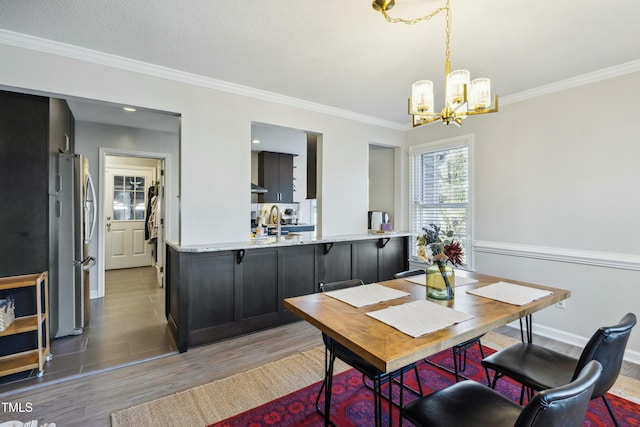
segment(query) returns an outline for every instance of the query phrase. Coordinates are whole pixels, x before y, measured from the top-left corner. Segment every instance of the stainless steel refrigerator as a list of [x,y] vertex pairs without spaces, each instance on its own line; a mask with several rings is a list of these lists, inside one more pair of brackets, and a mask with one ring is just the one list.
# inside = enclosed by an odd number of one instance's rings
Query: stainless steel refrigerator
[[90,310],[90,293],[89,270],[95,263],[95,259],[89,252],[90,244],[95,231],[97,208],[95,190],[89,171],[88,161],[85,156],[63,153],[59,157],[58,189],[55,213],[58,223],[58,233],[57,256],[58,262],[57,279],[51,288],[51,299],[50,303],[52,336],[57,337],[81,334],[89,322]]

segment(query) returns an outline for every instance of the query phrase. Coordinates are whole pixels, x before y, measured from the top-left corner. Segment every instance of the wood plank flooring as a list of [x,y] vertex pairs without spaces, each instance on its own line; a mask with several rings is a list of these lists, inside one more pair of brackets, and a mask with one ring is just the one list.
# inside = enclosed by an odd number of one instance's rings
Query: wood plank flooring
[[[99,322],[96,307],[94,319],[96,331],[99,323],[110,332],[105,335],[104,352],[97,351],[92,354],[114,354],[108,363],[87,363],[84,368],[78,368],[76,362],[84,359],[79,356],[67,358],[69,365],[75,365],[70,376],[59,375],[51,377],[0,386],[0,401],[24,406],[30,402],[34,411],[27,413],[7,413],[0,406],[0,422],[16,419],[24,421],[37,419],[41,422],[55,422],[60,427],[88,426],[103,427],[110,426],[110,416],[112,412],[245,371],[298,352],[308,350],[322,344],[320,332],[306,322],[302,321],[204,346],[193,348],[182,354],[159,349],[137,352],[137,343],[131,343],[128,350],[124,352],[122,343],[116,338],[119,332],[139,329],[134,325],[120,319],[127,317],[126,312],[137,311],[122,300],[119,305],[116,297],[111,301],[105,297],[104,306],[105,314],[112,305],[122,311],[108,321]],[[537,336],[533,341],[558,350],[578,354],[580,350]],[[145,333],[158,334],[154,330],[166,324],[164,317],[160,325],[151,326],[138,336],[141,341],[146,337]],[[629,365],[625,375],[640,379],[638,367]],[[503,334],[519,338],[519,331],[507,327],[499,330]],[[137,362],[126,354],[150,356],[151,360]],[[149,338],[152,348],[157,342],[155,338]],[[132,289],[136,284],[121,284]],[[155,313],[145,312],[148,317],[155,317]],[[91,340],[87,339],[87,349]]]
[[64,337],[51,340],[51,348],[52,360],[45,365],[44,376],[37,379],[35,370],[0,378],[0,392],[49,382],[169,354],[177,351],[173,339],[168,331],[166,319],[164,315],[164,298],[165,290],[157,285],[154,267],[108,270],[105,275],[105,297],[91,300],[90,322],[81,335]]

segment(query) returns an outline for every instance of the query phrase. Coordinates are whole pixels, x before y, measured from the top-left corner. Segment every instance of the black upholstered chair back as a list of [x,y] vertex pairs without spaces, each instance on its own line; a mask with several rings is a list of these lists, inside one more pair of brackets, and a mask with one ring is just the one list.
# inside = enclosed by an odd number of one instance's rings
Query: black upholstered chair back
[[589,402],[596,383],[601,374],[602,368],[599,362],[591,361],[584,368],[575,380],[568,384],[563,386],[545,390],[538,393],[525,407],[516,421],[514,427],[578,427],[582,426]]
[[[364,282],[360,279],[352,279],[354,280],[336,281],[337,282],[320,283],[320,292],[328,292],[348,288],[357,286],[364,285]],[[322,335],[323,341],[325,345],[329,345],[330,338],[324,333]],[[351,351],[344,348],[345,351]]]
[[426,274],[426,271],[423,269],[413,269],[411,270],[403,271],[395,274],[394,277],[396,279],[404,278],[414,276]]
[[599,397],[608,391],[618,378],[622,363],[625,350],[631,331],[637,321],[635,314],[627,313],[616,326],[600,327],[591,338],[585,347],[582,352],[572,379],[577,378],[583,367],[592,360],[597,360],[602,366],[602,373],[594,389],[593,398]]
[[365,284],[361,279],[352,279],[354,280],[336,281],[337,282],[320,283],[320,292],[327,292],[357,286]]

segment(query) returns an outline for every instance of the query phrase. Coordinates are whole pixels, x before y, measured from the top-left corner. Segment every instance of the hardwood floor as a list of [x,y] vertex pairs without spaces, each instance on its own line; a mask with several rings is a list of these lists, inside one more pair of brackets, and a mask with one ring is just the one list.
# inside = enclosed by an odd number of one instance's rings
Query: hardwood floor
[[300,321],[291,324],[204,346],[189,349],[186,353],[176,354],[101,372],[97,372],[64,381],[39,384],[33,387],[0,393],[0,402],[31,404],[34,410],[27,414],[13,414],[0,411],[0,422],[15,419],[28,420],[37,419],[41,422],[54,422],[59,426],[69,427],[80,426],[105,427],[110,425],[110,416],[112,412],[245,371],[299,352],[309,350],[322,344],[321,333],[307,322]]
[[165,290],[157,285],[154,267],[108,270],[105,275],[105,297],[91,300],[90,325],[86,327],[81,335],[65,337],[51,340],[51,348],[52,360],[45,365],[44,375],[37,379],[35,370],[0,378],[0,393],[16,389],[53,382],[87,373],[106,369],[177,352],[172,336],[168,332],[164,310],[164,296]]

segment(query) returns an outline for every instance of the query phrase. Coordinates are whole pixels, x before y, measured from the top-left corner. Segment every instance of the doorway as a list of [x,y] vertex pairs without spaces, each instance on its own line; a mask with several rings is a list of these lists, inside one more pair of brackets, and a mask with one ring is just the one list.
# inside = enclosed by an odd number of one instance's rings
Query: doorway
[[98,239],[98,298],[105,297],[105,272],[108,271],[150,266],[154,268],[158,287],[164,287],[165,226],[169,213],[166,207],[165,190],[169,154],[100,149],[100,191],[98,221],[99,234]]
[[104,238],[105,270],[151,266],[155,268],[159,287],[164,287],[163,256],[159,256],[164,245],[164,185],[162,181],[164,168],[162,159],[155,159],[136,157],[114,156],[109,155],[105,157],[104,202]]

